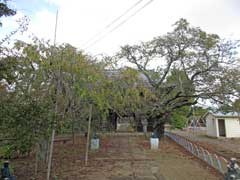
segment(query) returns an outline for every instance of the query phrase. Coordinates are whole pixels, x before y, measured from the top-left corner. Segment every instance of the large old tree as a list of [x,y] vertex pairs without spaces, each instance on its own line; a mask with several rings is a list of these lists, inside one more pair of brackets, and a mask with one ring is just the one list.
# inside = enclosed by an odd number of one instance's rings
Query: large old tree
[[154,122],[155,129],[162,133],[164,130],[164,124],[169,120],[172,113],[179,108],[196,104],[200,100],[206,100],[218,103],[227,103],[237,97],[239,97],[239,80],[240,74],[239,69],[239,61],[235,58],[238,42],[226,41],[222,40],[217,34],[209,34],[197,27],[191,27],[185,19],[181,19],[174,24],[174,30],[164,35],[157,37],[150,41],[142,43],[138,45],[125,45],[117,56],[135,65],[139,71],[145,75],[149,83],[155,98],[152,98],[150,119]]
[[[0,0],[0,18],[3,16],[12,16],[16,14],[16,11],[10,8],[7,3],[8,0]],[[2,24],[0,21],[0,26],[2,26]]]

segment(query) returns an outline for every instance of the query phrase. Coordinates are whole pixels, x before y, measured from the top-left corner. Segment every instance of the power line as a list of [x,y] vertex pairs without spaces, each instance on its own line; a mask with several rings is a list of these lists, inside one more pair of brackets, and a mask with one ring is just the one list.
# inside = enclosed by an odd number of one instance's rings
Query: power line
[[134,8],[144,0],[140,0],[137,2],[123,13],[123,14],[116,18],[109,24],[104,28],[108,28],[109,27],[120,19],[126,14]]
[[146,3],[140,8],[128,17],[122,21],[118,24],[112,29],[99,38],[95,40],[95,41],[85,48],[86,49],[93,46],[94,45],[103,39],[108,35],[117,29],[124,24],[130,19],[136,15],[138,13],[145,8],[155,0],[151,0]]
[[93,36],[88,40],[85,42],[83,46],[86,46],[88,44],[97,37],[102,34],[103,34],[103,31],[106,30],[114,24],[128,13],[143,1],[145,0],[138,0],[138,1],[125,11],[119,16],[117,17],[112,21],[104,27],[102,31],[100,31]]

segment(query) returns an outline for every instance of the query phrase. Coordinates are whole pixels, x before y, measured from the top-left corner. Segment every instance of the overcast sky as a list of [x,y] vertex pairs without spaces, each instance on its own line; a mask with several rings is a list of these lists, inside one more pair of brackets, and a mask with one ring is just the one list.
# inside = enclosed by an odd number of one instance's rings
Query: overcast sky
[[[9,4],[19,12],[15,17],[7,18],[2,19],[3,26],[0,30],[0,39],[8,32],[16,27],[15,20],[23,15],[27,15],[31,19],[28,31],[25,36],[18,36],[14,37],[26,39],[28,33],[33,33],[38,37],[52,40],[54,36],[55,15],[57,10],[59,10],[59,16],[57,34],[57,43],[67,42],[94,55],[99,54],[106,54],[110,55],[119,50],[119,47],[126,44],[133,44],[142,41],[151,40],[153,37],[161,35],[172,30],[172,25],[181,18],[186,18],[193,26],[197,26],[210,33],[217,33],[223,38],[240,39],[240,0],[143,0],[134,8],[110,27],[105,27],[140,0],[11,0]],[[124,23],[114,30],[112,30],[124,21]],[[141,9],[148,2],[145,8]],[[132,18],[125,22],[129,17]]]

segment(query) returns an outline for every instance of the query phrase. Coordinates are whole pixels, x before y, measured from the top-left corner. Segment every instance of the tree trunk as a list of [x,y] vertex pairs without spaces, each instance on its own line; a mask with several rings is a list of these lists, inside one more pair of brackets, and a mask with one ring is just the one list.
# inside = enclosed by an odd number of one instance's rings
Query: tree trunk
[[74,126],[75,120],[74,122],[75,118],[72,117],[72,136],[73,146],[75,143],[75,133]]
[[154,130],[158,135],[159,138],[162,138],[164,136],[165,126],[164,128],[165,123],[161,123],[157,124],[155,128],[154,129]]
[[90,104],[89,118],[88,127],[87,141],[86,146],[85,162],[85,165],[87,165],[88,161],[88,156],[89,148],[90,134],[91,126],[92,112],[92,104]]

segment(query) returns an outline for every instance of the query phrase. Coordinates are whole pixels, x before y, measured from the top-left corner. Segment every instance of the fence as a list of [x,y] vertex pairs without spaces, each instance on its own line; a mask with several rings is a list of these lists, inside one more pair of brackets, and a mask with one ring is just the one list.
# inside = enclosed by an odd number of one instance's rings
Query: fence
[[180,136],[169,132],[165,132],[165,136],[169,137],[171,139],[183,147],[193,155],[198,158],[204,161],[210,166],[217,170],[220,173],[224,175],[227,171],[227,168],[228,162],[225,158],[212,153],[211,153],[202,147],[195,144]]

